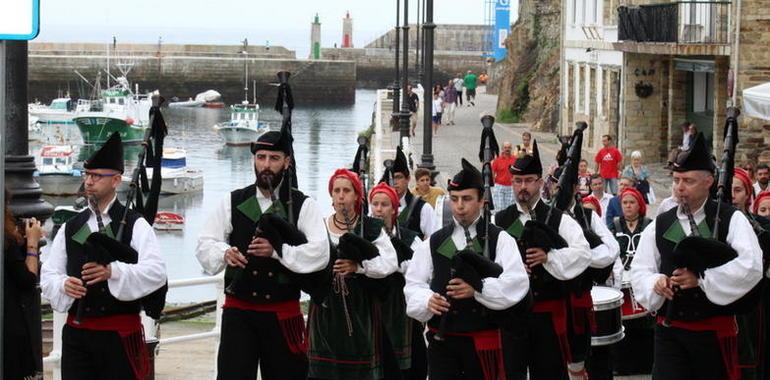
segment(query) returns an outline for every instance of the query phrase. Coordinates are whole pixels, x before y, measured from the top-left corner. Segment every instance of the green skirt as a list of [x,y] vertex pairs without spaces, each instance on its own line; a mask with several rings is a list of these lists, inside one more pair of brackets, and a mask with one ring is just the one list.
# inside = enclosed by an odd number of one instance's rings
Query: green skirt
[[323,306],[311,305],[309,316],[309,377],[322,379],[359,380],[377,380],[383,378],[383,369],[378,347],[380,343],[379,331],[382,327],[379,318],[379,306],[370,293],[362,284],[362,277],[346,277],[347,296],[343,297],[336,279]]
[[411,368],[412,331],[412,327],[413,320],[406,315],[406,303],[403,289],[405,285],[405,281],[403,275],[399,273],[395,273],[387,278],[388,290],[381,307],[382,323],[390,342],[400,369],[405,370]]

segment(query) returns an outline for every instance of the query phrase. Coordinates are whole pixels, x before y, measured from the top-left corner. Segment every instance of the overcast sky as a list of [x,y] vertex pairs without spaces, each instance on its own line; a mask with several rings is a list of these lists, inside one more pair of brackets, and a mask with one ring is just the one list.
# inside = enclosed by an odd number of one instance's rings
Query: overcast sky
[[[329,47],[341,41],[342,19],[348,9],[354,21],[354,46],[361,47],[393,27],[395,20],[395,1],[357,0],[184,0],[136,0],[125,2],[98,0],[79,0],[61,1],[41,1],[41,32],[37,41],[68,42],[110,42],[114,34],[119,42],[146,42],[157,43],[160,36],[164,43],[192,43],[237,44],[246,36],[252,44],[264,44],[267,40],[272,45],[281,45],[297,51],[298,57],[304,58],[309,50],[310,23],[318,12],[322,25],[322,44]],[[484,24],[484,0],[434,0],[434,22],[442,24]],[[414,22],[416,15],[416,0],[410,2],[410,21]]]

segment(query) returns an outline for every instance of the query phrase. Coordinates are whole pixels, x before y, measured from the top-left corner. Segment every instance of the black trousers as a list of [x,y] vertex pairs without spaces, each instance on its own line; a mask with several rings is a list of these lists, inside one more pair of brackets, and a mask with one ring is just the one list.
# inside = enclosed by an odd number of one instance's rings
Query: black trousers
[[685,380],[689,379],[696,380],[721,380],[726,378],[727,374],[723,361],[721,351],[715,333],[710,331],[698,332],[656,325],[655,332],[653,378],[657,380]]
[[217,378],[221,380],[245,379],[252,380],[256,379],[258,366],[260,368],[261,378],[265,380],[281,379],[294,380],[303,380],[307,378],[308,360],[306,354],[295,354],[290,351],[274,313],[248,311],[229,308],[224,308],[222,316],[221,338],[219,348],[217,366]]
[[502,330],[503,350],[507,378],[510,380],[527,379],[527,372],[530,380],[555,380],[568,378],[566,366],[555,331],[554,331],[550,313],[531,313],[525,325],[518,328]]
[[417,321],[412,321],[413,330],[412,331],[412,343],[411,347],[412,351],[411,364],[411,368],[405,372],[403,378],[406,380],[425,380],[428,373],[428,366],[427,349],[425,341],[425,326],[421,323]]
[[614,359],[613,352],[613,348],[617,343],[616,344],[603,346],[598,346],[592,347],[590,357],[587,358],[586,363],[586,369],[591,380],[613,380],[613,363]]
[[63,380],[100,379],[111,380],[136,379],[132,368],[120,337],[116,331],[99,331],[80,329],[65,325],[62,334],[62,366],[61,371]]
[[426,335],[428,342],[428,369],[430,380],[479,380],[483,379],[483,373],[479,359],[474,346],[472,338],[468,337],[446,336],[444,341],[438,341],[434,339],[435,334],[427,331]]

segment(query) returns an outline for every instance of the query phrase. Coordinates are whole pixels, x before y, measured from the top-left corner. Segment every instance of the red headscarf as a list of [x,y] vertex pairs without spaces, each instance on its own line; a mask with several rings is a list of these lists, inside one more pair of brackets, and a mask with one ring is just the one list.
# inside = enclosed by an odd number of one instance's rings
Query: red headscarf
[[753,212],[754,214],[758,214],[758,212],[761,202],[770,199],[770,190],[768,190],[760,193],[755,200],[753,206]]
[[582,198],[582,203],[589,203],[594,206],[597,213],[600,217],[602,215],[602,211],[600,202],[597,198],[591,195]]
[[734,168],[734,177],[740,180],[745,190],[749,196],[747,197],[745,205],[747,209],[751,204],[754,197],[753,189],[753,185],[751,180],[748,174],[744,169],[740,168]]
[[384,182],[382,182],[372,188],[369,193],[369,204],[375,195],[379,193],[385,194],[389,199],[394,210],[392,217],[392,222],[395,226],[395,222],[398,216],[398,209],[400,202],[399,198],[395,189],[388,185]]
[[626,189],[621,192],[620,196],[621,206],[622,204],[622,200],[626,195],[630,195],[634,197],[639,205],[639,213],[642,217],[646,215],[646,204],[643,195],[635,188],[631,187],[627,187]]
[[351,182],[353,187],[356,194],[355,209],[355,213],[359,215],[361,208],[361,204],[363,200],[363,187],[358,175],[351,171],[346,169],[337,169],[332,175],[329,180],[328,187],[328,191],[331,196],[334,184],[334,181],[339,178],[343,178],[347,179]]

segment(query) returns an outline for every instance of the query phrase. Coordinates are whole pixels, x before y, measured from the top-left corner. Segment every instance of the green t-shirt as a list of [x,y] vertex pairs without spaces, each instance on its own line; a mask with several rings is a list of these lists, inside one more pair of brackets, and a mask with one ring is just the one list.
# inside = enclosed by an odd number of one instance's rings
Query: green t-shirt
[[477,77],[476,75],[471,73],[472,74],[467,74],[464,78],[464,87],[467,89],[476,89],[477,85]]

